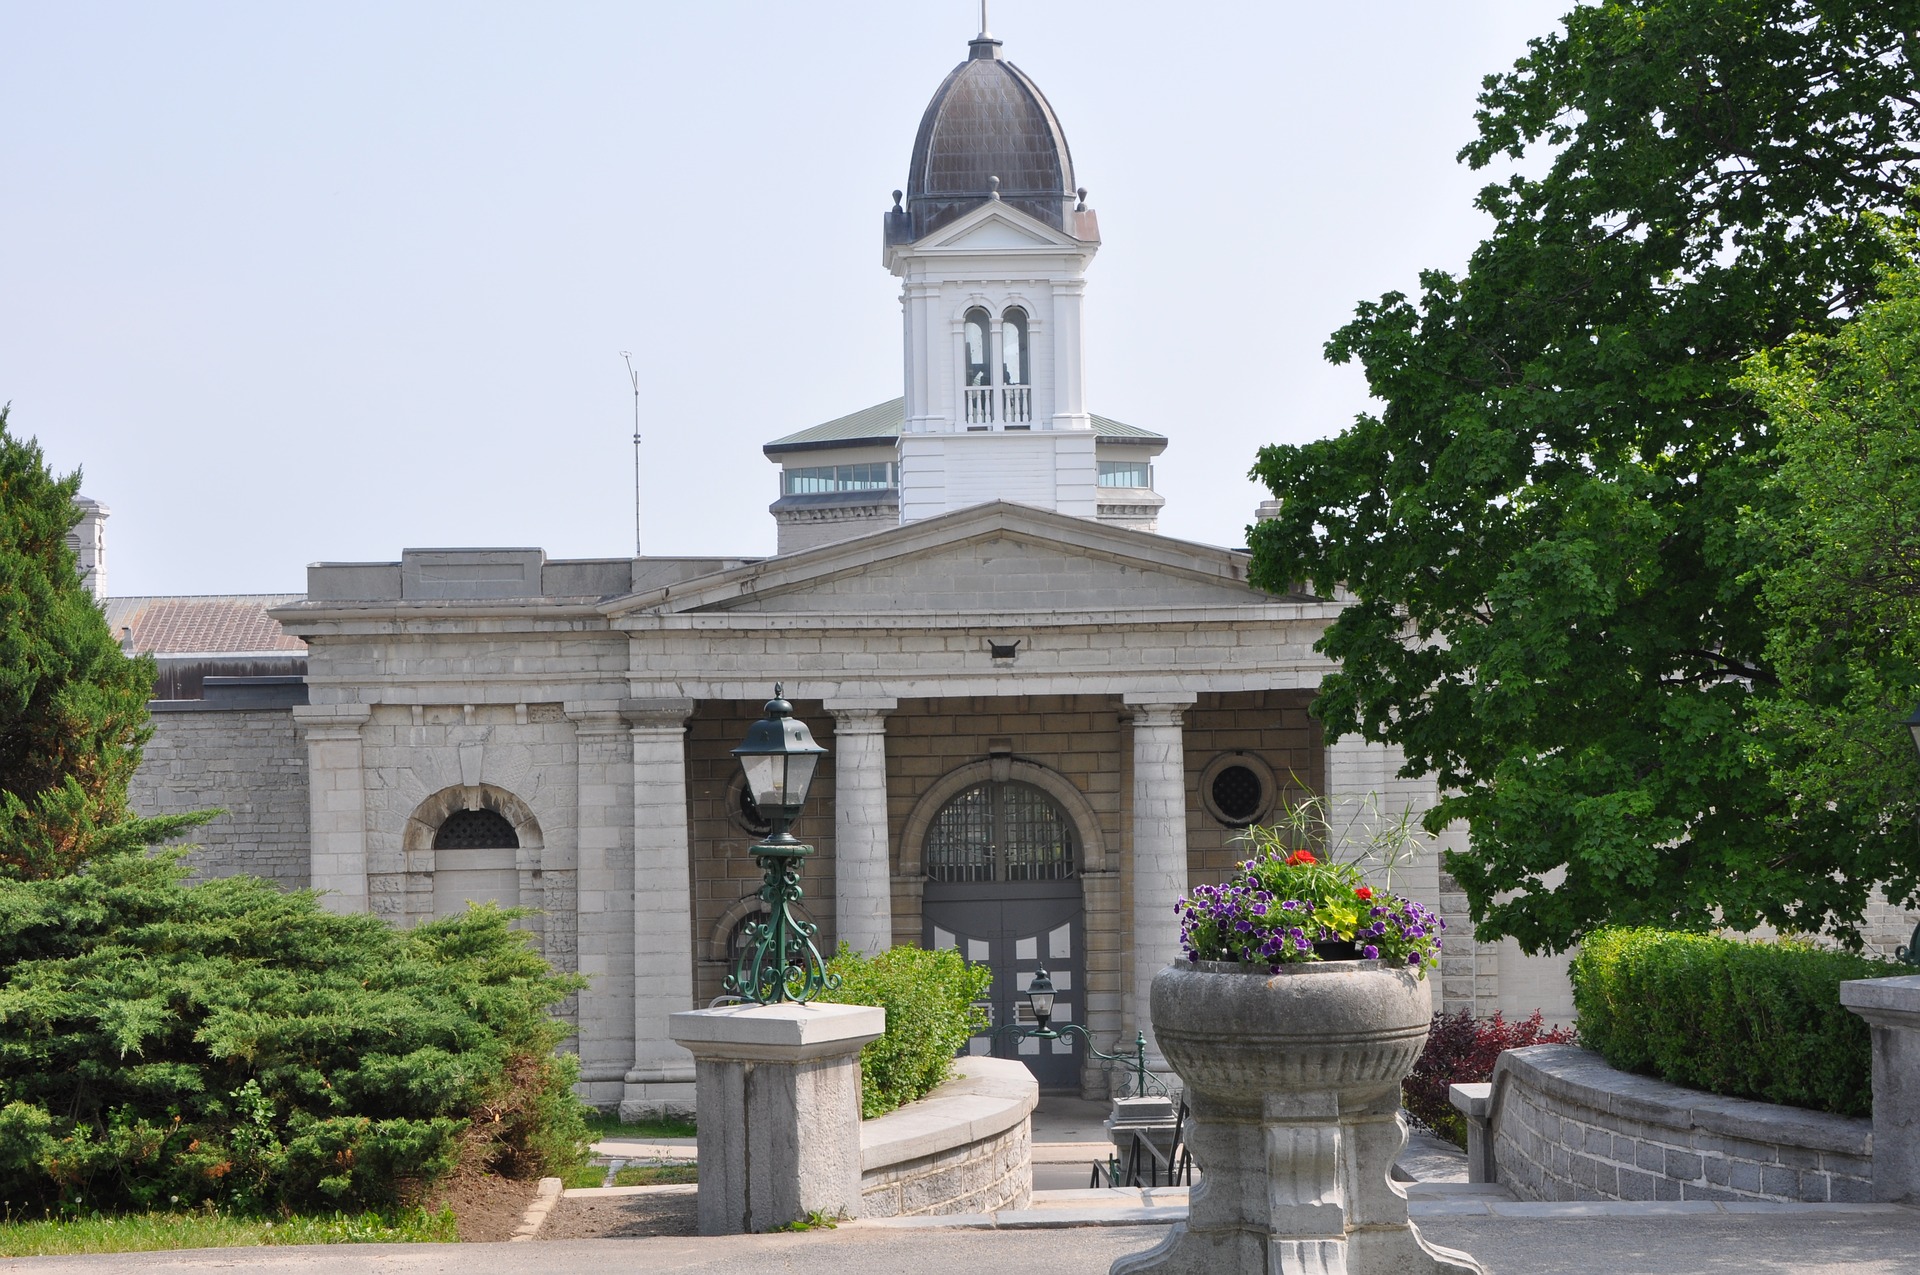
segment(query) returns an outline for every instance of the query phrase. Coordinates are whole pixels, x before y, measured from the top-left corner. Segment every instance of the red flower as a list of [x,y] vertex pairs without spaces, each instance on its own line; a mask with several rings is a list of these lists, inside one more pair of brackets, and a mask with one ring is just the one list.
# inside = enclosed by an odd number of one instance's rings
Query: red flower
[[1363,900],[1371,900],[1373,896],[1373,892],[1370,887],[1362,886],[1356,889],[1357,897]]
[[1295,852],[1285,861],[1287,866],[1311,865],[1317,862],[1315,856],[1309,851],[1303,849]]

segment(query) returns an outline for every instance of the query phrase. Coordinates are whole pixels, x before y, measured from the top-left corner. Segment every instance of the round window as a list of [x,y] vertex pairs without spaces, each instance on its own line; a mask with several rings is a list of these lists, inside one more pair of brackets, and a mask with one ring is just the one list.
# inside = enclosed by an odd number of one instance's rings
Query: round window
[[1270,769],[1259,757],[1244,753],[1229,753],[1216,758],[1203,771],[1200,780],[1200,794],[1203,806],[1216,821],[1228,827],[1243,828],[1258,822],[1271,809],[1277,787]]
[[727,817],[735,826],[755,837],[765,837],[771,833],[772,825],[760,812],[743,774],[736,769],[727,789],[725,800]]

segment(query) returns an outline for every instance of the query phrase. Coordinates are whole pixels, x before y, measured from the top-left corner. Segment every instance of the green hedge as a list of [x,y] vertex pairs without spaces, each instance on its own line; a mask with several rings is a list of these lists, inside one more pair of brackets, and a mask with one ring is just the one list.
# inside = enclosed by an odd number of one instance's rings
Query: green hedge
[[1866,1022],[1840,1005],[1838,987],[1845,980],[1893,976],[1905,971],[1891,963],[1787,940],[1764,942],[1643,928],[1601,930],[1586,938],[1571,970],[1580,1039],[1613,1066],[1704,1091],[1854,1116],[1871,1113],[1870,1042]]
[[818,1000],[883,1007],[887,1013],[886,1034],[865,1046],[861,1054],[863,1118],[873,1118],[923,1096],[948,1078],[955,1055],[986,1020],[975,1004],[991,984],[991,971],[984,966],[968,964],[957,951],[932,951],[898,946],[871,958],[853,952],[843,943],[827,968],[842,981],[838,989],[821,995]]
[[78,875],[28,882],[0,880],[0,1194],[17,1214],[50,1206],[112,1211],[214,1204],[244,1212],[365,1207],[414,1200],[456,1166],[531,1176],[581,1156],[587,1137],[572,1090],[577,1064],[552,1052],[568,1030],[546,1012],[582,982],[553,972],[497,907],[401,931],[370,915],[333,915],[306,892],[284,893],[257,878],[224,878],[189,887],[174,855],[97,858]]

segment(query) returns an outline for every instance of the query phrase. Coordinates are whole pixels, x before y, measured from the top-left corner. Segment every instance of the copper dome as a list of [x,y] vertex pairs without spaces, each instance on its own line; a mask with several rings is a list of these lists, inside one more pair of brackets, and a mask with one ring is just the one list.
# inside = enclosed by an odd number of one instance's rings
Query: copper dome
[[1067,214],[1073,209],[1075,184],[1069,147],[1057,117],[1041,91],[1027,75],[1000,57],[1000,41],[984,34],[969,42],[969,57],[946,77],[926,109],[916,138],[907,185],[908,239],[918,239],[993,197],[995,193],[1008,204],[1059,230],[1067,229]]

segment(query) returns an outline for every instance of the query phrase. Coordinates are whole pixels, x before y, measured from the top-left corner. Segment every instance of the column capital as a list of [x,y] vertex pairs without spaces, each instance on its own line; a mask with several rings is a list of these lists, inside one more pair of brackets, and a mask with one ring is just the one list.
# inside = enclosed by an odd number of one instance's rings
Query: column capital
[[372,706],[365,704],[340,704],[336,705],[295,705],[292,709],[293,721],[309,740],[333,740],[358,739],[360,730],[372,717]]
[[620,734],[626,731],[626,721],[619,708],[610,702],[591,702],[569,701],[563,705],[564,715],[573,723],[578,734]]
[[646,698],[642,699],[624,699],[619,702],[619,715],[632,729],[677,729],[683,726],[693,709],[694,701],[689,698]]
[[832,698],[823,702],[823,706],[835,719],[837,733],[884,733],[886,716],[897,709],[899,700],[889,697]]
[[1191,692],[1126,692],[1122,697],[1124,706],[1132,712],[1134,726],[1163,727],[1176,727],[1182,724],[1184,713],[1196,703],[1198,694]]

